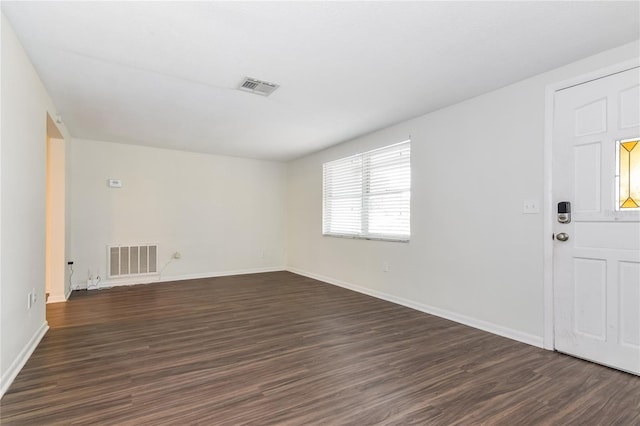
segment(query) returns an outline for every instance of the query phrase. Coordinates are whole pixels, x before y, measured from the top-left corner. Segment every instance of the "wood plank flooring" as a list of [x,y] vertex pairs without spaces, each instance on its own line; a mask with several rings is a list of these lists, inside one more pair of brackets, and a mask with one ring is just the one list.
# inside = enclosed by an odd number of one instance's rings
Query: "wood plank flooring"
[[0,403],[1,424],[212,425],[477,425],[640,425],[640,377],[533,347],[288,272],[270,273],[115,288],[109,290],[75,292],[67,303],[47,305],[50,330]]

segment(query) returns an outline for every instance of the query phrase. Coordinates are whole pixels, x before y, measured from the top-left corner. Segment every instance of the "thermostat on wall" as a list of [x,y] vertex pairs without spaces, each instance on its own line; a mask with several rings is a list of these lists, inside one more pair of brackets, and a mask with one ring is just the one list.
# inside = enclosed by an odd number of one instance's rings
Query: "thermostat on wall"
[[118,179],[109,179],[108,182],[108,186],[112,188],[121,188],[122,186],[122,180]]

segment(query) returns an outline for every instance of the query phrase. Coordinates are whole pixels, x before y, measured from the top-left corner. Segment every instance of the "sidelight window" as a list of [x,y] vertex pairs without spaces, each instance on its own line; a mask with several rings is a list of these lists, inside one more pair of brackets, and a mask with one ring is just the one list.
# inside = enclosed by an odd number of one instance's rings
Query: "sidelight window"
[[617,147],[616,152],[617,156],[616,167],[617,165],[616,182],[616,209],[621,211],[626,210],[640,210],[640,139],[634,139],[617,141]]

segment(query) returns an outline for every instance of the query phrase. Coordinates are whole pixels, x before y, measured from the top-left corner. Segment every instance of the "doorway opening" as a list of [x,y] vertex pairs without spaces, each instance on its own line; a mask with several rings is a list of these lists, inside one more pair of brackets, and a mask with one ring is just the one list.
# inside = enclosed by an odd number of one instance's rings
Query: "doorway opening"
[[66,271],[65,256],[65,234],[66,194],[65,187],[66,183],[65,176],[65,140],[52,118],[47,113],[46,156],[46,262],[45,275],[47,303],[64,302],[68,295],[65,276]]

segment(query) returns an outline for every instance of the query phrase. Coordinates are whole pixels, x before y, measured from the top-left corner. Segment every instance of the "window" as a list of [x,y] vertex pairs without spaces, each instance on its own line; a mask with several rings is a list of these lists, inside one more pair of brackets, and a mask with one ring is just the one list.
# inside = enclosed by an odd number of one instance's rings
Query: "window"
[[408,241],[410,237],[410,202],[411,186],[410,141],[400,143],[323,164],[323,235],[370,239],[376,239],[396,241]]
[[617,169],[616,178],[617,182],[616,189],[616,210],[624,211],[625,210],[640,210],[640,139],[635,139],[617,141],[617,146],[616,155],[617,159],[616,163]]

